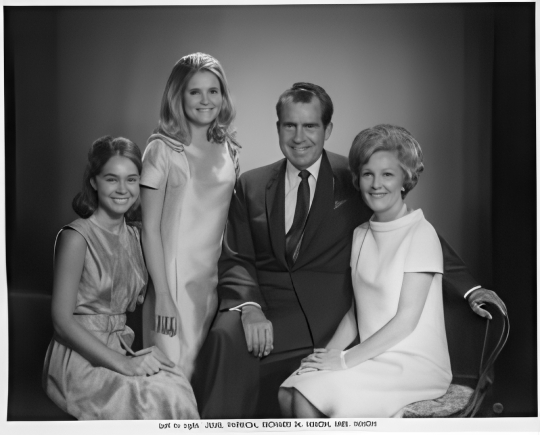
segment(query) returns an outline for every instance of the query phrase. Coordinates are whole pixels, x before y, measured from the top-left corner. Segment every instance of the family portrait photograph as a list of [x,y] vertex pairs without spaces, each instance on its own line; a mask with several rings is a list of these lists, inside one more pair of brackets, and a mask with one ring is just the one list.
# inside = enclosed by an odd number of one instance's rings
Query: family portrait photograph
[[537,215],[536,2],[340,2],[163,2],[40,2],[3,1],[4,131],[0,288],[0,433],[102,433],[389,432],[538,432]]

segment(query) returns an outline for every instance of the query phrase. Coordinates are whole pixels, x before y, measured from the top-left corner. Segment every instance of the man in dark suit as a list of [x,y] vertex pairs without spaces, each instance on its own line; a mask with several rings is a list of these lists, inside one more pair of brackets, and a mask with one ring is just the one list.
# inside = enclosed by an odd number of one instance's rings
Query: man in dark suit
[[[282,94],[277,105],[279,144],[286,159],[245,173],[239,179],[231,203],[219,266],[218,292],[221,305],[198,359],[192,382],[202,418],[257,418],[280,417],[277,396],[279,386],[300,364],[301,359],[312,352],[314,347],[324,347],[351,306],[352,292],[350,257],[353,230],[372,215],[353,186],[346,158],[324,150],[324,143],[331,136],[333,107],[331,99],[321,87],[308,83],[298,83]],[[493,292],[481,288],[469,274],[462,262],[442,238],[445,266],[444,289],[468,297],[471,307],[481,315],[488,314],[478,306],[484,301],[495,302],[502,311],[504,305]]]

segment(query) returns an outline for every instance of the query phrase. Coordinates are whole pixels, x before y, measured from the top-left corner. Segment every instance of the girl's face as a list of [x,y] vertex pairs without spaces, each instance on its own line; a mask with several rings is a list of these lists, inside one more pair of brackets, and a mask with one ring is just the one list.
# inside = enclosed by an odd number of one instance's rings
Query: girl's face
[[382,222],[394,220],[403,207],[403,200],[401,196],[401,190],[405,180],[405,176],[398,159],[395,153],[386,151],[378,151],[373,154],[367,163],[362,166],[360,173],[360,179],[359,183],[362,196],[365,202],[373,211],[375,215],[375,220]]
[[140,189],[139,184],[140,175],[136,165],[129,158],[116,155],[109,159],[102,169],[101,173],[94,178],[90,180],[92,187],[96,190],[98,199],[98,207],[107,213],[111,217],[120,217],[128,211],[138,198]]
[[223,99],[219,79],[212,72],[206,71],[199,71],[190,79],[185,89],[183,97],[184,113],[189,123],[199,127],[209,127],[212,122],[216,119],[221,109]]

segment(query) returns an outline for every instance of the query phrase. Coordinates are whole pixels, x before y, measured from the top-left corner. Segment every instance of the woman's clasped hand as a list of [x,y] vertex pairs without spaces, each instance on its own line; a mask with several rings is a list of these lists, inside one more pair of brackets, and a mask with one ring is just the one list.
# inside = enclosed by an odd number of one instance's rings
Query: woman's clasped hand
[[341,350],[333,349],[320,348],[318,349],[314,349],[315,352],[302,359],[300,367],[297,371],[296,374],[306,373],[311,371],[326,370],[336,371],[339,370],[344,370],[341,361]]
[[179,370],[174,371],[175,364],[168,358],[164,354],[159,348],[152,346],[152,347],[139,350],[140,351],[134,353],[127,361],[125,374],[129,376],[142,376],[144,375],[149,376],[157,374],[161,369],[175,374]]

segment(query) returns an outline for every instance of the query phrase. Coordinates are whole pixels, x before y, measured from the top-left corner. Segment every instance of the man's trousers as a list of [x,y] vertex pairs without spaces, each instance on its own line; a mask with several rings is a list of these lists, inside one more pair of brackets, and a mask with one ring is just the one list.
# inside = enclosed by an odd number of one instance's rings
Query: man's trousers
[[195,371],[192,380],[193,389],[196,397],[201,419],[266,418],[279,418],[278,390],[282,382],[294,371],[299,368],[301,359],[313,352],[313,347],[289,350],[259,358],[248,352],[245,335],[241,321],[241,313],[237,311],[225,311],[217,313],[216,317],[197,359]]

